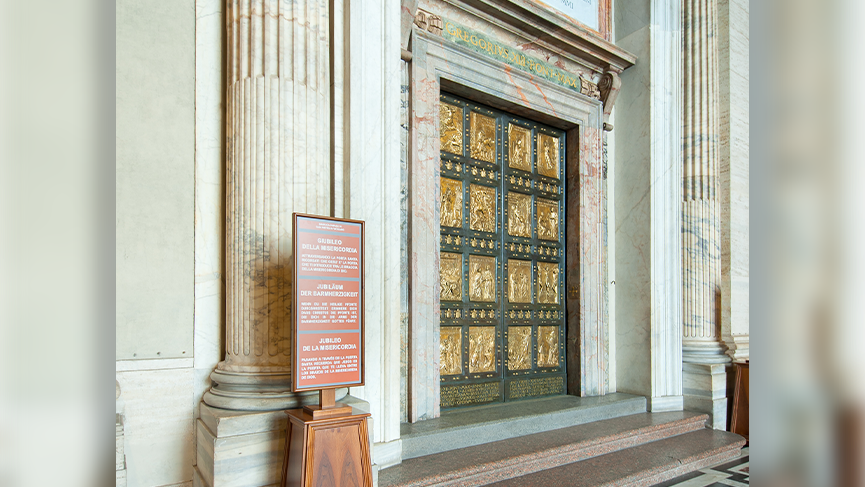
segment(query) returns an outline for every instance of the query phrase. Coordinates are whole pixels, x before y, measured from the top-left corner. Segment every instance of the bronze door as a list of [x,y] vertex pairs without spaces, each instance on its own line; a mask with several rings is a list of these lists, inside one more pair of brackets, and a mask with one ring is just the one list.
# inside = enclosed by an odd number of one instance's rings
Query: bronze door
[[443,93],[440,98],[441,177],[440,182],[440,368],[442,409],[565,393],[564,222],[564,132]]

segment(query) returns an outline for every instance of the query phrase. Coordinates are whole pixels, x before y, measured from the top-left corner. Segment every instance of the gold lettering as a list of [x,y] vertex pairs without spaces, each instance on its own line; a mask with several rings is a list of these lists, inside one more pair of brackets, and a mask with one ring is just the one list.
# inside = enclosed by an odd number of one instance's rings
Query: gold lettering
[[460,29],[452,30],[452,25],[448,22],[447,21],[445,28],[446,26],[446,31],[452,36],[457,36],[456,31],[457,31]]

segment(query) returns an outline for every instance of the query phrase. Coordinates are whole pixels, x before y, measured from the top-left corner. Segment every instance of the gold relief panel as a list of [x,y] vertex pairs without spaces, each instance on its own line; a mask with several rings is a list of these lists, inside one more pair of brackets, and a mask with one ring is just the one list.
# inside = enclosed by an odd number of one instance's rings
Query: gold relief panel
[[511,370],[531,369],[531,326],[512,326],[508,328],[508,369]]
[[559,363],[559,349],[558,345],[559,329],[557,326],[539,326],[537,339],[538,347],[538,352],[537,363],[538,367],[558,367]]
[[450,227],[462,227],[463,203],[463,189],[462,182],[457,180],[441,177],[440,182],[441,203],[440,208],[440,225]]
[[495,233],[496,229],[496,218],[497,204],[496,189],[480,185],[470,184],[470,226],[471,230]]
[[495,327],[489,326],[484,327],[469,327],[469,373],[495,372]]
[[440,376],[462,374],[462,360],[461,356],[462,342],[462,327],[440,327]]
[[559,299],[558,287],[559,267],[557,263],[546,263],[538,262],[538,302],[544,304],[559,304]]
[[527,261],[508,259],[508,299],[510,303],[531,303],[531,261]]
[[558,202],[539,198],[538,201],[537,230],[539,239],[557,241],[559,233],[559,219]]
[[470,157],[492,163],[496,163],[496,124],[495,119],[475,112],[470,112]]
[[510,167],[530,172],[532,171],[531,162],[531,135],[529,130],[509,123],[508,128],[509,162]]
[[508,233],[513,236],[527,237],[531,237],[531,196],[513,192],[507,194],[508,202]]
[[459,301],[463,298],[461,294],[462,288],[462,254],[441,252],[440,257],[440,301]]
[[471,301],[488,302],[495,302],[496,276],[496,259],[493,257],[469,255],[469,291]]
[[440,150],[459,155],[462,155],[463,149],[463,122],[463,108],[440,102]]
[[538,172],[542,175],[554,178],[559,178],[559,140],[546,134],[538,134]]

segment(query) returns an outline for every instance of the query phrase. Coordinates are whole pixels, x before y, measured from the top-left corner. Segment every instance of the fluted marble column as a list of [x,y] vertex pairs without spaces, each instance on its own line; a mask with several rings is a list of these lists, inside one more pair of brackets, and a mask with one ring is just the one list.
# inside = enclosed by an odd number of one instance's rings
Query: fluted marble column
[[718,57],[715,34],[717,30],[716,0],[685,0],[684,5],[684,74],[683,85],[684,89],[682,238],[683,304],[683,362],[704,364],[728,362],[720,332],[721,287],[720,232],[718,187],[720,174],[719,153],[719,80]]
[[242,410],[276,410],[298,405],[302,397],[290,393],[292,257],[292,211],[330,215],[331,203],[330,118],[330,65],[328,0],[228,0],[226,15],[227,80],[226,85],[226,256],[225,263],[226,309],[225,357],[211,376],[214,386],[203,398],[209,406]]

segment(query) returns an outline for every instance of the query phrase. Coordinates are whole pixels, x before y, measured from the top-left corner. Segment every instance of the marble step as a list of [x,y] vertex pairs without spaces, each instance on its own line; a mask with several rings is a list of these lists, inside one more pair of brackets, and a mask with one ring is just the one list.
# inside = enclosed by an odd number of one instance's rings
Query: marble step
[[[705,430],[707,415],[689,412],[644,413],[572,426],[405,460],[399,465],[380,471],[378,475],[378,486],[383,487],[459,486],[477,486],[517,478],[571,464],[602,455]],[[548,485],[570,485],[557,482]]]
[[729,432],[710,429],[702,429],[678,436],[661,440],[519,477],[488,484],[497,487],[520,487],[564,485],[575,487],[596,487],[651,486],[694,471],[731,460],[737,457],[746,442],[743,437]]
[[406,423],[401,426],[402,456],[403,460],[471,446],[582,424],[646,412],[646,397],[621,393],[614,393],[597,397],[560,396],[469,408],[446,412],[439,418],[413,423]]

